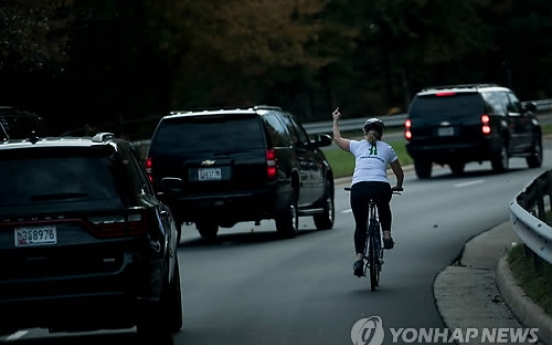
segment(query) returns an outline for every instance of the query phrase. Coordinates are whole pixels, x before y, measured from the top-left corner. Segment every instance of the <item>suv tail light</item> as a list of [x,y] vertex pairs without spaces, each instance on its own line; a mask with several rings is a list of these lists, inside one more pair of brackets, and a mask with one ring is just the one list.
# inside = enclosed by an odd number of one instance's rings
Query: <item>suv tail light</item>
[[152,167],[153,163],[152,162],[152,158],[148,156],[145,162],[145,166],[148,177],[151,183],[152,181],[153,183]]
[[485,114],[481,116],[482,128],[482,133],[485,135],[487,135],[491,133],[490,120],[489,116]]
[[266,151],[266,163],[267,175],[268,179],[275,179],[277,174],[277,170],[276,157],[275,151],[272,149],[270,149]]
[[411,140],[412,138],[412,134],[411,129],[412,123],[410,119],[406,119],[405,122],[405,139],[407,140]]
[[94,225],[93,234],[99,237],[104,238],[121,237],[131,235],[139,235],[147,232],[147,222],[145,210],[137,210],[124,214],[112,214],[88,217],[88,220]]
[[450,91],[446,91],[444,92],[437,92],[436,95],[437,97],[441,97],[452,96],[456,95],[456,92]]

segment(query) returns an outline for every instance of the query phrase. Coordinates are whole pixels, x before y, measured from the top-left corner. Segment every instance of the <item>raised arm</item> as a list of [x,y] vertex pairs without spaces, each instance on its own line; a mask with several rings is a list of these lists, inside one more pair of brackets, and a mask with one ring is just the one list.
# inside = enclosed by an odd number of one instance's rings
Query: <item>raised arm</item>
[[337,146],[344,150],[348,152],[350,152],[350,140],[348,139],[342,138],[340,132],[339,125],[338,123],[341,116],[340,111],[339,113],[339,108],[340,107],[336,108],[332,114],[333,120],[333,137],[335,142]]

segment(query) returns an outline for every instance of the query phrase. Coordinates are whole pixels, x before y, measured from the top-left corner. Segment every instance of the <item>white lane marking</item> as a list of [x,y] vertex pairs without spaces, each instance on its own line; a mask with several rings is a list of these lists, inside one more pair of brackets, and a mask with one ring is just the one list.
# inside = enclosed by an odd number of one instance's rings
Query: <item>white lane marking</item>
[[475,180],[473,181],[472,181],[461,183],[454,185],[454,187],[459,188],[466,187],[470,186],[477,185],[484,183],[484,180]]
[[346,213],[351,213],[352,211],[352,209],[347,209],[349,210],[344,210],[341,212]]
[[4,340],[8,341],[14,341],[26,335],[29,332],[26,330],[20,330],[22,331],[17,331],[17,332],[10,335]]

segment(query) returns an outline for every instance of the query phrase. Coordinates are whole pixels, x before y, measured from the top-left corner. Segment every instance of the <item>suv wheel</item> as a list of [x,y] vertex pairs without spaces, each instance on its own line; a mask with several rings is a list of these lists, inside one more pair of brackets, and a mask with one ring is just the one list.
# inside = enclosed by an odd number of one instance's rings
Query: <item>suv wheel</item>
[[219,226],[217,223],[210,221],[199,221],[197,222],[196,223],[196,227],[202,238],[207,240],[211,240],[216,238],[218,232]]
[[536,168],[541,167],[542,163],[542,155],[543,151],[541,138],[540,137],[536,137],[531,151],[531,155],[525,159],[529,168]]
[[327,230],[332,229],[335,217],[334,196],[334,192],[333,183],[328,179],[326,188],[325,197],[324,211],[322,213],[314,215],[313,218],[315,225],[318,230]]
[[161,297],[161,301],[157,302],[152,302],[144,305],[140,311],[139,318],[136,326],[140,345],[141,344],[157,344],[168,345],[173,344],[173,340],[172,336],[174,327],[173,320],[167,320],[167,317],[171,318],[173,316],[170,312],[167,314],[170,309],[171,304],[175,303],[175,301],[170,300],[171,291],[167,291]]
[[183,323],[182,305],[181,296],[181,289],[180,272],[178,258],[175,264],[175,270],[173,280],[171,286],[167,303],[168,311],[168,316],[170,319],[170,330],[175,333],[180,331],[182,327]]
[[421,179],[429,178],[431,176],[432,168],[432,162],[428,160],[420,159],[416,159],[418,160],[414,160],[414,166],[417,177]]
[[493,170],[496,172],[502,172],[508,169],[509,167],[509,158],[507,148],[507,146],[505,142],[503,142],[500,150],[491,161],[491,165]]
[[452,162],[454,163],[450,163],[449,166],[451,170],[454,175],[462,175],[464,171],[466,162]]
[[177,246],[180,244],[182,236],[182,229],[184,225],[185,224],[181,221],[177,219],[175,219],[177,231]]
[[296,193],[293,193],[287,206],[276,218],[275,220],[277,232],[286,237],[292,237],[296,236],[298,232],[299,220],[298,212],[297,207],[297,202]]

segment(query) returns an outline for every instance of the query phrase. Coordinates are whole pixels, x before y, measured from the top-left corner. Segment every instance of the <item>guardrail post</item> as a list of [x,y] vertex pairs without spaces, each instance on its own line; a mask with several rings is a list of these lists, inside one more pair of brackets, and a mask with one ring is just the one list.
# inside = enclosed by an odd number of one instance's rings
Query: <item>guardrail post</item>
[[545,184],[546,186],[545,182],[540,179],[538,179],[534,182],[536,182],[536,191],[537,213],[537,218],[545,222],[546,222],[546,218],[544,206],[544,193],[543,191]]
[[[552,169],[550,169],[547,173],[546,187],[546,191],[548,196],[548,203],[550,211],[552,212]],[[552,225],[552,220],[551,218],[550,222],[546,222],[550,225]]]
[[535,271],[538,271],[542,266],[542,258],[540,258],[540,256],[535,253],[531,251],[532,255],[531,253],[533,259],[533,263]]
[[[517,201],[520,207],[529,212],[527,203],[527,191],[521,193],[518,198]],[[526,245],[525,244],[523,245],[525,257],[528,258],[532,256],[532,252],[530,248]]]

